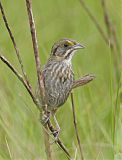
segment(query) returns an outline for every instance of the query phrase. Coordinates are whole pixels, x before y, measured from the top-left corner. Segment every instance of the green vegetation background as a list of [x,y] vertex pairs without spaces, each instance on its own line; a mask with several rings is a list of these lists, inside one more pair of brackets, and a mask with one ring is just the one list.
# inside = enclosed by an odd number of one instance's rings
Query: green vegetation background
[[[116,77],[116,67],[113,61],[118,59],[118,54],[112,55],[109,47],[105,42],[93,23],[81,6],[78,0],[64,1],[66,0],[44,1],[37,0],[33,2],[33,11],[37,29],[40,55],[42,64],[44,64],[48,58],[53,43],[59,39],[65,37],[74,39],[80,42],[87,47],[83,50],[79,51],[73,59],[73,65],[76,79],[81,76],[88,73],[93,73],[96,75],[96,79],[89,84],[74,91],[77,121],[80,137],[83,148],[83,154],[86,160],[103,160],[122,159],[122,106],[117,95],[119,84]],[[28,94],[22,85],[18,80],[4,64],[0,61],[0,160],[5,160],[9,159],[16,160],[45,160],[46,158],[45,154],[42,129],[39,120],[39,113]],[[32,85],[35,89],[37,79],[36,76],[35,65],[31,40],[25,4],[24,1],[8,0],[2,2],[10,25],[15,37],[18,46],[20,50],[21,56],[28,76]],[[66,103],[57,113],[57,118],[61,127],[61,132],[60,136],[72,155],[78,154],[76,159],[79,159],[79,152],[74,129],[70,97]],[[0,13],[0,53],[3,53],[20,72],[20,70],[13,46],[5,27]],[[122,13],[121,15],[122,3],[120,0],[115,1],[108,0],[107,3],[108,12],[116,29],[118,40],[121,44],[122,38],[122,24],[120,24],[122,20]],[[104,23],[103,12],[100,0],[93,1],[87,0],[86,3],[92,11],[103,29],[106,33],[106,28]],[[52,147],[53,149],[54,160],[63,160],[67,159],[61,150],[54,144]],[[119,92],[122,90],[120,87]]]

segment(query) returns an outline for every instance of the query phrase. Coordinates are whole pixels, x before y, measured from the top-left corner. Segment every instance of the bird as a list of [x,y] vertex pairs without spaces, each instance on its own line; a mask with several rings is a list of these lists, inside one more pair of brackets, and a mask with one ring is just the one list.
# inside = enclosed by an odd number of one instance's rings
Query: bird
[[[45,113],[44,116],[42,118],[42,123],[45,124],[48,120],[50,117],[50,115],[53,115],[55,123],[56,123],[56,135],[58,135],[60,131],[60,127],[56,119],[55,113],[66,101],[68,97],[71,92],[74,81],[75,81],[74,74],[72,67],[72,59],[76,51],[80,49],[84,48],[84,46],[76,41],[72,39],[66,38],[62,38],[64,39],[61,39],[55,43],[54,44],[51,50],[50,56],[43,68],[42,73],[44,84],[45,92],[45,96],[47,107],[47,116]],[[42,99],[40,95],[40,91],[38,86],[37,88],[36,92],[36,96],[39,101],[42,106],[43,104]]]

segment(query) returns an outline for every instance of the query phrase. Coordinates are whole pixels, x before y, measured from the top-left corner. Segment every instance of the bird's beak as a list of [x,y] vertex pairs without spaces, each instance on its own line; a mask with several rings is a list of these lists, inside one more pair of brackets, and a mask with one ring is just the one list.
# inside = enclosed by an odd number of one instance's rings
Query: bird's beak
[[86,47],[78,43],[72,47],[74,48],[72,49],[76,50],[85,48]]

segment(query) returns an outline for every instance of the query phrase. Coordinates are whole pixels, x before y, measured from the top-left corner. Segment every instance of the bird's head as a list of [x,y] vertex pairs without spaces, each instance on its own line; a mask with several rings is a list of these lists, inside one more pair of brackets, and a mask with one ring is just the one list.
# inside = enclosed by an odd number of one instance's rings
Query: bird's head
[[52,57],[56,60],[60,61],[61,60],[71,60],[73,55],[74,55],[75,51],[78,51],[76,50],[81,49],[85,47],[74,40],[68,39],[64,38],[66,39],[62,39],[55,43],[52,48],[51,53],[51,57]]

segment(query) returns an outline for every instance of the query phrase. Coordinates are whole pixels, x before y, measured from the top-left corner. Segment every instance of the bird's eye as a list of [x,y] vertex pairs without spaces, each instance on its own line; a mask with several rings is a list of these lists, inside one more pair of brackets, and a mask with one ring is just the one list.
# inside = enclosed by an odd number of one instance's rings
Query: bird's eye
[[64,44],[64,47],[68,47],[68,44]]

